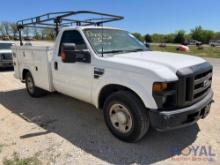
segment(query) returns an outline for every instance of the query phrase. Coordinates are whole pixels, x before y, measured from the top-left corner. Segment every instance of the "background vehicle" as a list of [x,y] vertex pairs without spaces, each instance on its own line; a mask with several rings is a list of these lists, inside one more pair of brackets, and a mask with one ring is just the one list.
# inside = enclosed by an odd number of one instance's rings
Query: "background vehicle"
[[12,56],[11,46],[15,44],[11,42],[0,41],[0,68],[7,67],[13,67],[13,63]]
[[164,48],[168,46],[167,45],[166,43],[160,43],[159,46],[160,47]]
[[19,36],[15,36],[12,38],[16,41],[19,41]]
[[[201,118],[205,118],[209,112],[212,101],[213,93],[211,89],[212,75],[212,66],[207,62],[201,58],[184,55],[150,51],[139,41],[132,35],[126,31],[115,28],[100,26],[104,23],[122,19],[123,17],[107,14],[88,11],[80,11],[76,12],[68,12],[56,13],[55,17],[50,13],[41,17],[31,18],[29,21],[37,20],[34,25],[53,20],[58,23],[54,25],[57,35],[56,41],[53,47],[17,46],[12,47],[15,72],[15,77],[26,83],[27,92],[33,97],[41,97],[47,93],[56,91],[89,103],[102,110],[104,115],[105,121],[110,131],[118,138],[127,142],[135,142],[141,139],[148,131],[150,126],[163,131],[191,125]],[[102,19],[75,20],[67,17],[84,13],[98,15]],[[71,24],[76,23],[76,27],[71,26],[63,28],[58,32],[58,25],[67,25],[60,20],[68,20]],[[22,21],[18,21],[18,29],[21,30],[27,25]],[[28,20],[24,21],[30,26]]]
[[31,37],[24,37],[24,40],[27,41],[32,41],[34,39]]
[[202,42],[195,40],[191,40],[184,42],[183,45],[194,45],[198,46],[202,45]]
[[10,40],[10,37],[6,35],[7,36],[3,36],[2,39],[3,40],[7,41]]
[[213,40],[209,42],[209,45],[213,47],[220,46],[220,40]]

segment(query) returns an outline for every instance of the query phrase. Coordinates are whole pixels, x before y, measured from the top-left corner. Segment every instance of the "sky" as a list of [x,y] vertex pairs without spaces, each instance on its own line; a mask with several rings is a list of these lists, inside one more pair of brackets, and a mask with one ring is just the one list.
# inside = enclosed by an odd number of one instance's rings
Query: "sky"
[[131,32],[139,32],[143,34],[162,33],[166,34],[171,32],[175,32],[178,30],[184,30],[189,33],[192,28],[200,25],[204,28],[216,31],[220,31],[220,0],[148,0],[1,0],[0,13],[0,21],[16,21],[22,19],[40,15],[45,13],[59,11],[67,11],[74,10],[72,11],[85,10],[91,10],[119,15],[126,17],[124,20],[113,23],[109,23],[108,26],[112,26],[121,28],[127,30]]

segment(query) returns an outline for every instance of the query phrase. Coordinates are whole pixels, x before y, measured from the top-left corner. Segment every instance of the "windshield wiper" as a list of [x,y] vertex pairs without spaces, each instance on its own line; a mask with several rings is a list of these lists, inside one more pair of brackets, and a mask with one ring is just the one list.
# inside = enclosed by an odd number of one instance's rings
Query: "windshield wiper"
[[122,53],[126,51],[122,50],[112,50],[110,51],[104,51],[103,54],[116,53]]
[[139,49],[125,50],[114,50],[108,51],[104,51],[103,54],[117,53],[133,52],[143,51],[146,49],[137,48]]
[[128,50],[125,52],[132,52],[145,51],[145,49],[139,48],[137,49]]

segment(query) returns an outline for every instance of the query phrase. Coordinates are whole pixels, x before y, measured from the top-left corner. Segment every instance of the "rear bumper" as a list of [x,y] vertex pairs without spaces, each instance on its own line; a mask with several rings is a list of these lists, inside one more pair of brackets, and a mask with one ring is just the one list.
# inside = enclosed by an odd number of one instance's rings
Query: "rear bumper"
[[160,131],[165,131],[179,128],[188,126],[193,124],[199,120],[199,119],[204,118],[207,116],[210,110],[211,104],[213,101],[213,92],[211,89],[210,91],[205,98],[189,107],[174,110],[170,111],[150,110],[150,112],[149,113],[152,127]]
[[6,67],[4,68],[9,67],[13,67],[13,62],[11,61],[0,61],[0,67],[2,68]]

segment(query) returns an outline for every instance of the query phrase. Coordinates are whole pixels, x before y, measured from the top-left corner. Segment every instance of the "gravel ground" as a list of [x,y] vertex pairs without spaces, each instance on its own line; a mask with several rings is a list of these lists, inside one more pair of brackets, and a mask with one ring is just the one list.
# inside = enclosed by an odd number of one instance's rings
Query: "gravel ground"
[[[45,97],[37,99],[30,98],[24,89],[24,85],[13,77],[13,71],[7,70],[0,71],[0,164],[7,159],[12,159],[13,153],[17,153],[20,158],[25,158],[36,157],[43,164],[55,164],[59,165],[64,164],[191,164],[220,164],[220,123],[220,113],[219,109],[220,105],[220,59],[208,59],[214,66],[214,78],[213,87],[215,94],[214,98],[215,102],[211,108],[211,112],[205,120],[201,120],[196,124],[192,126],[178,130],[163,133],[151,130],[147,136],[140,142],[133,144],[124,143],[113,137],[106,127],[101,113],[92,106],[69,97],[56,93],[50,94]],[[196,156],[190,148],[197,148]],[[207,154],[211,155],[208,160]]]

